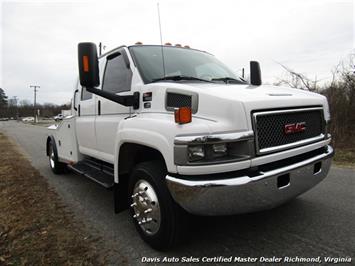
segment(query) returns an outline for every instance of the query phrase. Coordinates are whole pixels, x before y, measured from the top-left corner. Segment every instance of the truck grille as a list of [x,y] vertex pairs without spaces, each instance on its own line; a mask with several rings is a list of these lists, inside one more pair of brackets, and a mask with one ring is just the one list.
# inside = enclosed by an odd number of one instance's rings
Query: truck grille
[[[322,108],[309,108],[307,109],[300,109],[257,112],[253,114],[254,122],[254,127],[256,138],[256,146],[258,154],[268,153],[301,145],[320,140],[324,138],[324,121]],[[287,127],[291,128],[290,132],[286,132]],[[300,124],[305,129],[300,130]]]

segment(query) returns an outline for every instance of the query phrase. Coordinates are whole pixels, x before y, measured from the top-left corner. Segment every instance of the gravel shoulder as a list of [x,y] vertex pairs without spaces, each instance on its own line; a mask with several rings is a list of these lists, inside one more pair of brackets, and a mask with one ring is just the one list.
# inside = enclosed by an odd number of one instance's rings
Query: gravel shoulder
[[19,151],[14,144],[7,137],[0,133],[0,207],[1,211],[0,222],[0,264],[11,265],[91,265],[105,264],[105,259],[98,250],[96,243],[97,239],[90,235],[83,224],[76,220],[73,215],[63,203],[55,191],[49,187],[47,182],[40,174]]

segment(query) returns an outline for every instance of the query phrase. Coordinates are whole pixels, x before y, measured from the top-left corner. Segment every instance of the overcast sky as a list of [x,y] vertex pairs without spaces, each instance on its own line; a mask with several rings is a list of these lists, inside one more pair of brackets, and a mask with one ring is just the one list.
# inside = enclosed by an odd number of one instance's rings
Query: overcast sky
[[[209,51],[236,71],[244,67],[248,68],[248,60],[257,60],[261,62],[263,81],[271,83],[281,76],[284,70],[275,62],[280,62],[297,71],[305,74],[312,78],[316,77],[325,81],[330,78],[332,68],[342,59],[346,58],[354,48],[354,23],[353,18],[354,6],[353,1],[307,0],[242,0],[238,1],[216,0],[160,0],[160,7],[163,37],[163,42],[187,44],[194,48]],[[33,91],[28,85],[39,85],[38,102],[66,103],[70,100],[77,75],[77,43],[83,41],[102,42],[108,50],[122,44],[129,45],[141,40],[145,44],[160,44],[156,0],[125,0],[110,1],[1,1],[1,54],[0,85],[9,97],[16,96],[21,100],[26,99],[33,101]]]

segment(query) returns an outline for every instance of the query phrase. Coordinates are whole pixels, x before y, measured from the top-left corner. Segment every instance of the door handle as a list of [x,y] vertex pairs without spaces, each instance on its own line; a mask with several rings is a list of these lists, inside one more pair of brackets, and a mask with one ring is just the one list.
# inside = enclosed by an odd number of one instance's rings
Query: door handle
[[74,93],[73,104],[73,108],[76,112],[78,110],[76,106],[76,94],[78,93],[78,89],[76,89]]
[[101,115],[101,102],[102,101],[98,100],[98,115]]

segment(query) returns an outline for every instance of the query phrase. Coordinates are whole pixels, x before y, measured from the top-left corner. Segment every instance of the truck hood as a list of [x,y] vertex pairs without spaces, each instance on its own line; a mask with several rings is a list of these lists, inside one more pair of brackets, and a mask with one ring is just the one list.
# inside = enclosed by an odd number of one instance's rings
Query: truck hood
[[208,85],[202,84],[195,85],[189,85],[193,87],[193,91],[197,92],[202,97],[207,96],[243,103],[247,110],[250,111],[261,109],[277,108],[301,106],[320,105],[324,104],[325,97],[319,94],[303,90],[269,85],[254,86],[250,85],[218,85],[210,84]]
[[[237,130],[248,130],[252,129],[251,120],[251,112],[258,110],[263,110],[279,108],[288,108],[314,106],[323,106],[325,119],[329,121],[329,110],[327,101],[325,97],[319,94],[297,89],[268,85],[255,86],[251,85],[244,85],[200,83],[191,83],[187,84],[175,83],[160,83],[166,88],[171,88],[175,90],[190,91],[198,93],[198,111],[194,116],[218,122],[219,124],[230,125],[232,120],[238,124]],[[236,130],[235,129],[225,129],[227,130]],[[225,128],[223,125],[221,128]]]

